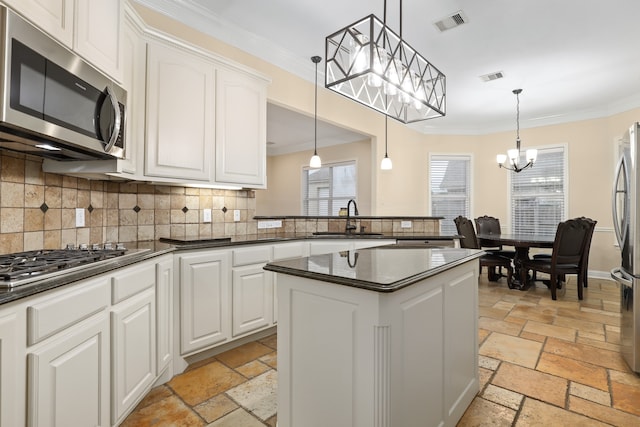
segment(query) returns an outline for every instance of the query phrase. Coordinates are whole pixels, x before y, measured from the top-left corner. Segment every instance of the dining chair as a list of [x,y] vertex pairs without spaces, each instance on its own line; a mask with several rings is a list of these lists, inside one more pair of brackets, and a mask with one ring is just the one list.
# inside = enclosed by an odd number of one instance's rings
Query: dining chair
[[583,289],[585,270],[583,258],[588,240],[588,234],[593,232],[595,221],[584,217],[572,219],[559,223],[555,235],[551,257],[547,258],[530,259],[521,261],[520,278],[523,284],[528,278],[528,271],[543,272],[549,275],[549,285],[552,299],[557,300],[556,289],[560,288],[562,282],[567,274],[578,274],[577,287],[579,301],[583,299]]
[[[588,288],[588,263],[591,243],[593,235],[597,221],[591,219],[583,216],[579,218],[586,221],[590,224],[584,244],[584,248],[580,262],[582,271],[582,284],[584,288]],[[532,257],[537,260],[550,260],[552,255],[548,253],[542,253],[540,254],[536,254]],[[538,280],[534,271],[532,280]],[[541,280],[546,284],[549,280]],[[564,277],[562,275],[561,280],[564,281]]]
[[[501,234],[501,226],[498,218],[485,215],[475,219],[475,223],[478,234]],[[483,245],[481,240],[480,242],[482,249],[489,251],[495,254],[513,259],[516,253],[515,250],[503,250],[503,245]]]
[[[512,286],[513,267],[510,258],[487,252],[479,258],[480,268],[487,267],[489,281],[496,281],[501,277],[506,277],[509,288]],[[463,236],[460,240],[460,245],[462,248],[477,249],[481,249],[473,224],[467,217],[459,216],[454,219],[458,235]],[[496,271],[496,267],[500,268],[504,267],[507,271],[507,276],[502,275],[502,270]]]

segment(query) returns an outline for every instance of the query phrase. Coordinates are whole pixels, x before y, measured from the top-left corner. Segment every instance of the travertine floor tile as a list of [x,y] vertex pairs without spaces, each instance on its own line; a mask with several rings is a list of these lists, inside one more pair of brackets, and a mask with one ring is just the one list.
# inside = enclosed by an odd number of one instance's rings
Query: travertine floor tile
[[233,411],[238,408],[238,405],[230,399],[225,394],[220,394],[198,405],[193,408],[197,413],[209,423],[214,421]]
[[553,322],[556,312],[555,308],[526,305],[518,304],[513,308],[509,314],[509,316],[518,317],[543,323],[547,323],[549,324]]
[[173,378],[168,384],[188,405],[195,405],[246,381],[246,379],[234,371],[216,361],[209,364],[193,370],[188,371]]
[[226,392],[232,399],[251,412],[256,416],[262,420],[266,420],[276,414],[277,410],[277,371],[271,370]]
[[501,360],[510,362],[530,368],[534,368],[538,359],[542,347],[541,343],[494,332],[487,338],[480,348],[479,353],[486,356]]
[[490,370],[495,371],[498,367],[500,363],[500,360],[495,359],[481,355],[479,355],[479,366]]
[[207,427],[265,427],[262,423],[250,414],[241,408],[240,408],[218,420],[208,425]]
[[607,424],[591,419],[582,415],[563,410],[559,408],[531,398],[526,398],[522,409],[515,426],[578,426],[582,427],[593,426],[607,426]]
[[253,378],[265,372],[271,368],[257,359],[247,363],[243,365],[236,368],[235,370],[244,376],[248,378]]
[[494,427],[507,427],[512,426],[516,413],[514,410],[505,407],[481,398],[476,397],[472,402],[457,425],[457,427],[473,427],[490,425]]
[[574,342],[576,338],[577,334],[576,329],[553,325],[551,324],[540,323],[536,321],[528,321],[524,328],[523,332],[533,333],[550,337],[554,337],[568,341]]
[[494,402],[507,407],[514,410],[518,410],[522,401],[524,397],[523,395],[503,388],[489,384],[485,390],[482,394],[482,397],[487,400]]
[[245,364],[254,359],[273,352],[273,349],[258,342],[250,342],[216,356],[217,359],[229,367],[234,368]]
[[172,396],[165,398],[136,411],[127,418],[121,425],[121,427],[138,427],[143,426],[166,427],[173,427],[177,426],[186,427],[199,427],[206,424],[196,415],[178,398],[172,395]]
[[611,398],[610,394],[606,391],[604,391],[574,382],[571,382],[569,391],[570,395],[574,396],[600,404],[600,405],[611,406]]
[[640,415],[640,388],[616,382],[611,382],[611,389],[613,401],[613,407],[636,415]]
[[591,364],[544,352],[543,351],[536,369],[559,377],[564,378],[602,390],[608,390],[607,372],[606,369]]
[[627,366],[619,352],[595,348],[579,343],[573,343],[553,338],[549,338],[544,346],[543,351],[549,353],[589,363],[595,365],[621,371],[625,370]]
[[485,330],[502,333],[507,335],[518,336],[522,328],[522,325],[517,324],[491,318],[483,317],[479,317],[479,327]]
[[277,350],[277,334],[273,334],[266,337],[264,338],[259,340],[260,343],[265,345],[273,349],[273,350]]
[[564,406],[568,388],[568,381],[564,379],[530,369],[508,363],[502,363],[492,380],[492,384],[538,399],[548,402],[557,406]]
[[264,363],[274,369],[277,369],[277,353],[273,352],[259,358],[259,360],[263,363]]
[[632,415],[616,409],[612,408],[607,405],[603,405],[575,396],[570,396],[569,401],[569,409],[574,412],[586,415],[587,416],[618,427],[635,427],[640,425],[640,416]]

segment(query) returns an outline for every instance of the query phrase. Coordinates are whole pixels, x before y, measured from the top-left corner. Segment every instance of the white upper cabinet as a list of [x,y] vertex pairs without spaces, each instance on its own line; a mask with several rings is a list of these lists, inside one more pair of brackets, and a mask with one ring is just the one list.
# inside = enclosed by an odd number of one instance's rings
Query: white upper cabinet
[[216,162],[215,177],[217,182],[237,184],[257,188],[266,188],[266,83],[262,80],[250,75],[240,72],[219,68],[217,73],[216,98]]
[[148,42],[147,60],[147,132],[145,170],[145,176],[171,178],[210,182],[212,178],[213,153],[215,141],[214,118],[215,70],[211,61],[166,43],[152,41]]
[[96,67],[118,81],[122,80],[121,54],[120,47],[121,27],[123,12],[123,0],[96,1],[92,0],[5,0],[7,4],[48,34],[79,54]]

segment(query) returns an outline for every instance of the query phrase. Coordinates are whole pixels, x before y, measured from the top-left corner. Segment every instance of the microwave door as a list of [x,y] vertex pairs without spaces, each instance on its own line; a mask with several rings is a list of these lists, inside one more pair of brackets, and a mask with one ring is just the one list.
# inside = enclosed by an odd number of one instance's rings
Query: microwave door
[[[117,142],[124,124],[123,118],[124,114],[123,108],[112,89],[107,86],[100,99],[100,103],[97,110],[96,118],[96,122],[98,137],[104,142],[105,146],[104,150],[108,152],[112,151]],[[121,144],[116,145],[121,147]]]

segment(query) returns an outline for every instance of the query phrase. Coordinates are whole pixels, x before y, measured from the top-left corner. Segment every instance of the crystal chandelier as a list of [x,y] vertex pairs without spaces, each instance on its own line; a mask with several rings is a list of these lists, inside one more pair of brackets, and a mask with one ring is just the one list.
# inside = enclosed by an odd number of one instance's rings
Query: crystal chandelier
[[[526,149],[526,159],[527,163],[521,167],[519,166],[520,150],[521,142],[519,134],[519,95],[522,91],[522,89],[514,89],[512,92],[516,95],[517,101],[517,110],[516,121],[517,129],[516,148],[508,150],[506,155],[502,154],[498,154],[496,158],[499,167],[514,171],[514,172],[518,173],[525,169],[533,166],[537,158],[537,149]],[[504,165],[508,157],[509,161],[509,165]]]
[[402,0],[400,0],[400,36],[386,26],[386,0],[384,4],[384,20],[382,21],[372,14],[326,37],[325,87],[332,90],[405,123],[408,123],[445,116],[445,75],[434,66],[402,39]]

